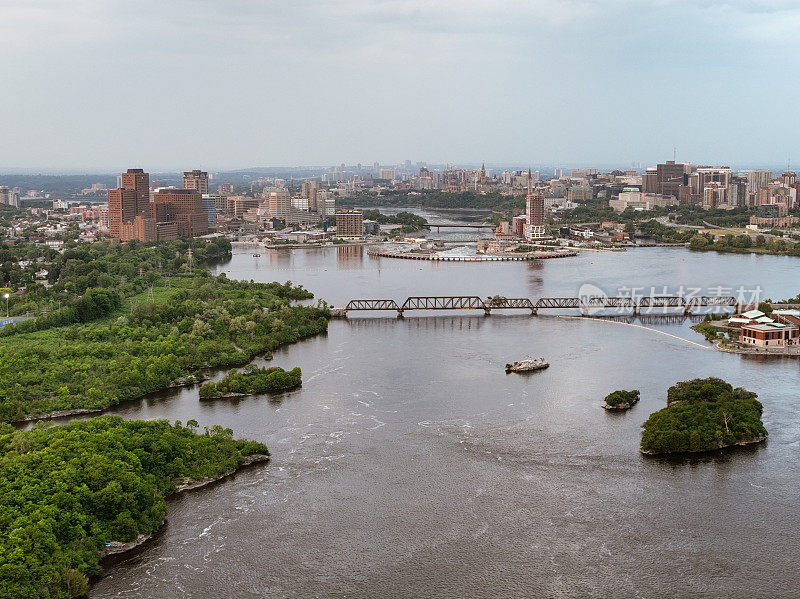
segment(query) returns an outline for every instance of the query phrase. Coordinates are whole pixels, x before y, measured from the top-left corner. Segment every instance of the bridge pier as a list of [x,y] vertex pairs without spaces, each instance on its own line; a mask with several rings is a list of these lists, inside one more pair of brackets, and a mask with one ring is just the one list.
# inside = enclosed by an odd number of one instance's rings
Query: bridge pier
[[633,315],[635,316],[639,316],[641,313],[641,308],[638,304],[634,304],[633,309]]
[[683,313],[686,316],[691,315],[693,305],[691,303],[687,303],[684,308]]

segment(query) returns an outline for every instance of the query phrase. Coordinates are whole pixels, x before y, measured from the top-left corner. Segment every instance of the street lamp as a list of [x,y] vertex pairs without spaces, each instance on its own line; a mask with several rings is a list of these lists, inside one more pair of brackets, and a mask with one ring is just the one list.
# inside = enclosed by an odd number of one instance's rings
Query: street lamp
[[5,292],[4,297],[6,301],[6,313],[7,311],[6,318],[10,317],[9,316],[9,300],[10,294]]

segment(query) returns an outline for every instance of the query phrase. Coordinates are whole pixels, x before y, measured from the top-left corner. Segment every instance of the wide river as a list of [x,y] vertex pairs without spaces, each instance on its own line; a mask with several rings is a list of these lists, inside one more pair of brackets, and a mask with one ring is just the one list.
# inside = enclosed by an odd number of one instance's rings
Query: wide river
[[[174,391],[113,410],[126,418],[198,420],[202,427],[217,423],[268,444],[275,458],[267,465],[250,468],[217,485],[170,500],[168,525],[145,550],[110,569],[89,593],[92,598],[421,597],[775,598],[800,596],[800,361],[784,358],[762,359],[715,352],[684,322],[646,324],[676,337],[619,323],[517,314],[410,312],[405,317],[362,315],[331,321],[328,334],[279,350],[272,364],[303,369],[303,388],[283,395],[199,403],[196,387]],[[589,283],[615,296],[620,287],[695,288],[763,288],[765,298],[793,297],[800,289],[800,259],[691,253],[685,249],[643,248],[621,253],[585,253],[575,258],[513,263],[435,263],[368,257],[364,247],[331,249],[264,251],[241,249],[215,271],[249,281],[296,281],[337,307],[358,297],[405,299],[408,295],[504,295],[510,297],[572,296]],[[759,393],[770,438],[759,447],[688,459],[645,458],[638,451],[642,421],[665,405],[666,389],[677,381],[714,375]],[[641,389],[642,401],[627,413],[611,414],[600,408],[603,396],[618,388]],[[552,367],[530,375],[505,375],[504,364],[527,355],[546,357]]]

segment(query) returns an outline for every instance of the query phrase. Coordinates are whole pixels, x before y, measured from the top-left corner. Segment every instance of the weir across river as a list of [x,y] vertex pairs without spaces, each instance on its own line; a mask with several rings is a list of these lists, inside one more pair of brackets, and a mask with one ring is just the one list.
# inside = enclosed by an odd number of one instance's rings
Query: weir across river
[[352,299],[345,307],[332,309],[333,315],[346,317],[349,311],[384,311],[395,312],[402,317],[405,311],[440,310],[444,311],[457,310],[482,310],[487,317],[494,310],[529,310],[532,315],[537,315],[539,310],[578,309],[586,316],[594,309],[610,309],[629,310],[634,315],[650,312],[654,309],[661,309],[667,314],[666,310],[673,309],[689,316],[694,308],[703,307],[731,307],[736,314],[743,308],[734,296],[644,296],[638,299],[630,296],[615,297],[601,296],[577,297],[548,297],[540,298],[535,301],[529,298],[508,298],[501,296],[488,297],[484,299],[476,295],[466,296],[410,296],[400,305],[393,299]]

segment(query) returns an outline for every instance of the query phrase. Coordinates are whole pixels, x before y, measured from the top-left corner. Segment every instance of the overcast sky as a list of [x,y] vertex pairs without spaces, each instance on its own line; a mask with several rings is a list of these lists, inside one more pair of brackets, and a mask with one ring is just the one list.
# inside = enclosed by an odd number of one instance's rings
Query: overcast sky
[[193,168],[219,169],[261,166],[414,161],[472,163],[648,164],[671,157],[675,146],[679,160],[738,165],[785,163],[791,154],[800,162],[798,105],[800,49],[800,2],[787,0],[0,0],[0,171],[19,169],[119,170],[134,165],[152,170]]

